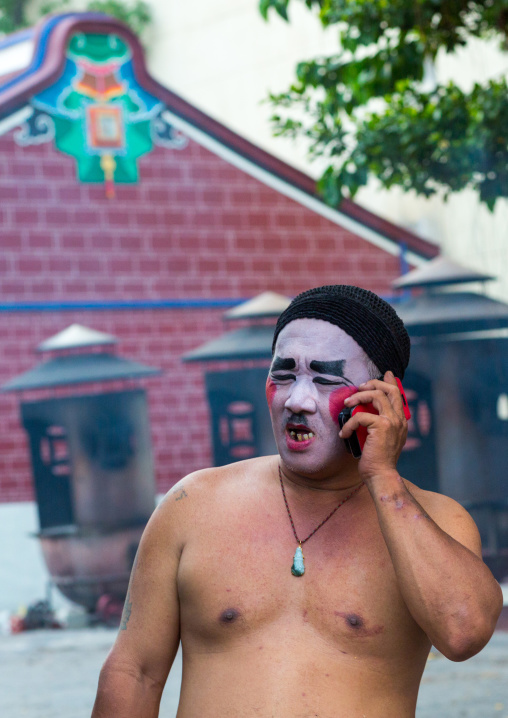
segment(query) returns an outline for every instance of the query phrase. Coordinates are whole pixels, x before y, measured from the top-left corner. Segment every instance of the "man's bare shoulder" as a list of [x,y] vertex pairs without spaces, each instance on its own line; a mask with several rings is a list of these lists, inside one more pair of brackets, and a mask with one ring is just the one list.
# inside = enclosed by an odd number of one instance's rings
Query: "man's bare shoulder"
[[265,476],[276,464],[278,457],[274,456],[264,456],[237,462],[223,466],[200,469],[185,476],[170,489],[159,504],[159,508],[165,513],[172,512],[172,508],[198,507],[204,502],[209,503],[215,495],[223,491],[224,487],[237,488],[240,492],[243,485],[250,485],[253,479]]
[[474,521],[465,508],[457,501],[445,495],[435,492],[424,490],[408,481],[404,480],[409,491],[433,521],[443,530],[478,555],[481,556],[481,543],[478,530]]

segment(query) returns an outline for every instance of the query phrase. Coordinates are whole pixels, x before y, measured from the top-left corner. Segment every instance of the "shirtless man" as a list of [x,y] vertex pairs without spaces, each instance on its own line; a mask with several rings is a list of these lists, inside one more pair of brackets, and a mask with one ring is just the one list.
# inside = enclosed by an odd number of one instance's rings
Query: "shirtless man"
[[[466,511],[450,498],[419,489],[397,473],[396,464],[407,434],[401,396],[392,372],[402,378],[409,358],[409,341],[402,323],[390,306],[366,290],[338,285],[300,294],[278,320],[274,357],[266,388],[279,454],[195,472],[177,484],[154,513],[144,533],[134,567],[119,635],[101,673],[93,718],[153,718],[159,715],[160,696],[181,639],[183,650],[183,678],[178,718],[414,718],[419,685],[431,644],[453,661],[463,661],[481,650],[491,636],[503,603],[500,587],[482,561],[478,531]],[[337,416],[342,406],[372,402],[380,415],[357,413],[338,434]],[[369,433],[359,462],[347,453],[344,441],[362,424]]]

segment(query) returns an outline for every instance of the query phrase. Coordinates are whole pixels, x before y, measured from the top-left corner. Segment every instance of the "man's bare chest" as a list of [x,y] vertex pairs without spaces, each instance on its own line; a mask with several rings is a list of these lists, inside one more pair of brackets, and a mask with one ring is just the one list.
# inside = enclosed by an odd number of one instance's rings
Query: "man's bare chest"
[[291,566],[297,544],[286,516],[280,510],[250,513],[239,508],[235,511],[219,512],[199,530],[193,532],[182,553],[178,575],[182,636],[211,649],[270,635],[284,636],[291,632],[309,640],[322,639],[333,651],[385,655],[390,645],[415,633],[415,626],[399,593],[392,564],[377,523],[366,515],[361,523],[355,515],[337,516],[304,544],[305,574],[299,577],[292,575]]

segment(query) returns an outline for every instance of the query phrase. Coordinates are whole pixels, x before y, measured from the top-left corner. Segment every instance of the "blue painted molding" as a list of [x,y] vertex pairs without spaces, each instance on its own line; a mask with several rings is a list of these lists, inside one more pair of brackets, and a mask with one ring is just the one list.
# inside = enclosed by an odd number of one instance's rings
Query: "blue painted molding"
[[173,310],[184,309],[229,308],[245,302],[249,298],[222,298],[218,299],[175,299],[111,301],[99,301],[95,302],[85,301],[38,302],[0,303],[0,313],[25,312],[44,312],[89,310],[93,311],[116,310],[172,309]]
[[[100,311],[111,310],[115,311],[134,310],[151,310],[155,309],[162,310],[186,310],[224,308],[232,308],[253,298],[245,297],[243,298],[194,299],[131,300],[121,301],[99,301],[95,302],[85,301],[0,303],[0,314],[5,313],[50,312],[83,310],[92,311]],[[385,295],[381,297],[392,304],[404,301],[407,297],[402,294]]]

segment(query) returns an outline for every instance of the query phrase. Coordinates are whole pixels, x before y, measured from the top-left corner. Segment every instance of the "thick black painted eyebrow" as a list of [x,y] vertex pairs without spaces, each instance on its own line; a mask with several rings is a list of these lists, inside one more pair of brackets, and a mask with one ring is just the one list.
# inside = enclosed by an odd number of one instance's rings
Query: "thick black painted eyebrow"
[[285,358],[276,357],[273,362],[271,368],[271,372],[276,371],[294,369],[296,365],[294,359],[290,358],[284,359]]
[[314,360],[310,362],[310,369],[320,374],[332,375],[344,378],[344,370],[345,360],[331,361],[320,361]]

